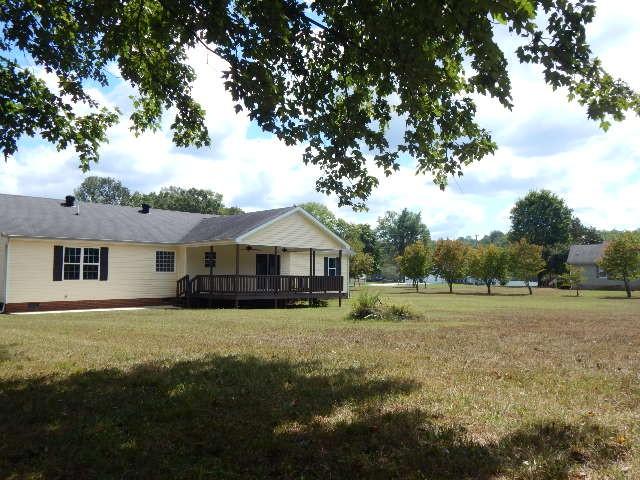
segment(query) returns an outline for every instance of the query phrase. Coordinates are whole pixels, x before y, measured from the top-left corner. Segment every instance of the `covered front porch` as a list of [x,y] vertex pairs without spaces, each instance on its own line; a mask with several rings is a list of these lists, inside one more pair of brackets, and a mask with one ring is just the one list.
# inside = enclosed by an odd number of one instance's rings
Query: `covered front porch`
[[348,272],[348,255],[341,249],[288,247],[234,243],[218,243],[209,245],[186,246],[183,271],[187,273],[178,280],[176,286],[176,300],[184,306],[209,305],[230,303],[237,307],[243,302],[272,301],[274,306],[284,305],[296,300],[338,299],[339,305],[348,295],[348,282],[344,279]]

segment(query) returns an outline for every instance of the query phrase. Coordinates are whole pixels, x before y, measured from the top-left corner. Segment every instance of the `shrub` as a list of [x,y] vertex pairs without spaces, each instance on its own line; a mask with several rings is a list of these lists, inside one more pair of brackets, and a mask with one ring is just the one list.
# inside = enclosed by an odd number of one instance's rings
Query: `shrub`
[[354,319],[363,320],[361,319],[381,318],[381,313],[383,309],[383,303],[381,295],[376,293],[371,293],[365,290],[353,301],[350,317]]
[[391,320],[398,321],[414,319],[420,317],[411,309],[405,305],[398,305],[386,303],[381,295],[377,293],[371,293],[365,290],[353,301],[350,318],[356,320],[366,320],[370,319],[383,320]]

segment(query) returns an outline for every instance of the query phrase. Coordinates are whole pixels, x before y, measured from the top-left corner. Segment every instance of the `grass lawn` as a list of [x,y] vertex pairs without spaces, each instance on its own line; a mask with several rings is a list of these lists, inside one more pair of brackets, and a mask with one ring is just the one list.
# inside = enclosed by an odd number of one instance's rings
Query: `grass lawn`
[[347,321],[349,306],[276,310],[145,310],[0,317],[0,478],[155,478],[442,478],[512,478],[545,479],[640,478],[640,299],[625,300],[620,292],[587,292],[580,299],[565,291],[539,290],[530,298],[523,289],[499,289],[489,298],[480,287],[455,288],[459,294],[447,295],[440,286],[416,293],[408,288],[380,288],[392,302],[411,305],[425,318],[409,322]]

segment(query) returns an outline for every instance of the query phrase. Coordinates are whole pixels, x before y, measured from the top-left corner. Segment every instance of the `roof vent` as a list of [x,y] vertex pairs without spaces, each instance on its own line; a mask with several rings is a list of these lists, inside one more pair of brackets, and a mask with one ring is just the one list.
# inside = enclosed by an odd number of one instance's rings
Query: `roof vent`
[[67,207],[71,207],[74,206],[75,202],[75,197],[71,195],[67,195],[65,198],[65,203],[63,204]]
[[151,211],[150,210],[151,206],[150,205],[146,203],[142,203],[140,213],[147,214]]

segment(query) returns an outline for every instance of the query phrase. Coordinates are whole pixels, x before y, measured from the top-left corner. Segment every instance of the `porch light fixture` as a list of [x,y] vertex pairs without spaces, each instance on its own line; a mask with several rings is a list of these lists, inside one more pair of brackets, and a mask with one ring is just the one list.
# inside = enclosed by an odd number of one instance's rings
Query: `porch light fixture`
[[247,245],[246,248],[247,251],[249,251],[253,249],[254,248],[250,245]]

